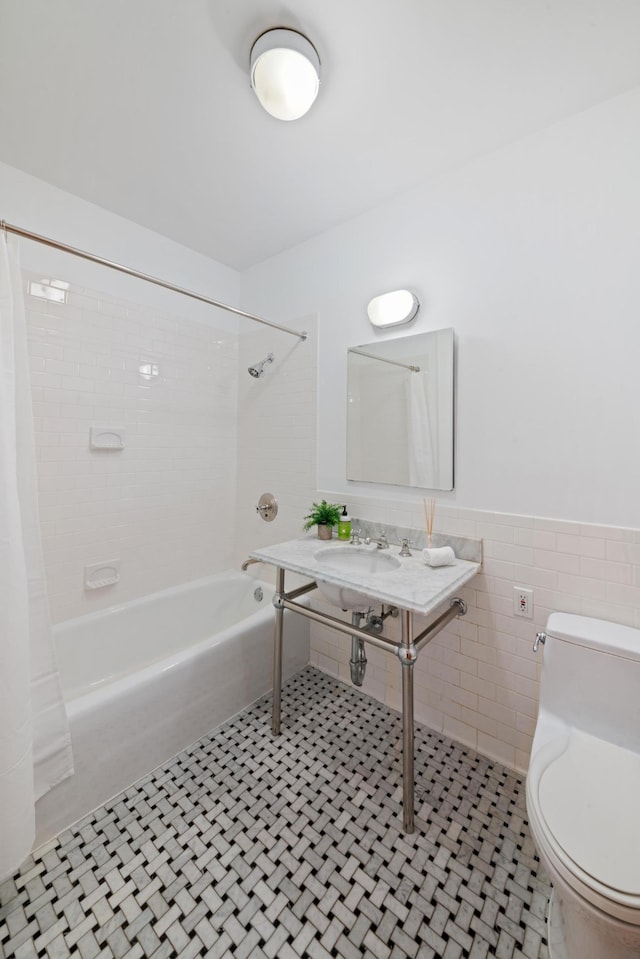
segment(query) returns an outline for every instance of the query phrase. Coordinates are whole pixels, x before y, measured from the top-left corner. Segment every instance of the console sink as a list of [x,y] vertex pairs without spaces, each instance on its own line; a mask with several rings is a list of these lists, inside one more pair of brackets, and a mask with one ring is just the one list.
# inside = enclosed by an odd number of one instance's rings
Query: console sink
[[[397,556],[381,551],[376,548],[362,548],[348,546],[338,549],[328,547],[317,551],[313,557],[320,571],[324,569],[329,573],[339,574],[343,578],[352,576],[357,579],[374,580],[399,568],[401,563]],[[325,598],[338,607],[356,612],[365,612],[377,601],[366,593],[352,587],[329,582],[316,574],[318,588]]]
[[[315,581],[327,597],[325,583],[334,588],[333,596],[328,596],[329,601],[341,608],[362,612],[371,606],[389,605],[427,617],[449,600],[479,572],[480,562],[458,558],[453,565],[435,568],[426,566],[421,551],[415,549],[410,557],[399,557],[396,546],[381,551],[375,544],[357,545],[335,541],[323,544],[312,533],[303,537],[261,548],[252,552],[250,557]],[[480,555],[480,542],[469,540],[470,544],[477,544]]]

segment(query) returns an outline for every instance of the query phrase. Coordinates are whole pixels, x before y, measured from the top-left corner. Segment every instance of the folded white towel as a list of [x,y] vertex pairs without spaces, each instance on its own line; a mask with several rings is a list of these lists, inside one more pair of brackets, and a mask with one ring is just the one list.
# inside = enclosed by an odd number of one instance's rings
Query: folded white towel
[[432,567],[436,567],[450,565],[455,562],[455,554],[453,549],[448,546],[437,548],[426,548],[422,550],[426,564]]

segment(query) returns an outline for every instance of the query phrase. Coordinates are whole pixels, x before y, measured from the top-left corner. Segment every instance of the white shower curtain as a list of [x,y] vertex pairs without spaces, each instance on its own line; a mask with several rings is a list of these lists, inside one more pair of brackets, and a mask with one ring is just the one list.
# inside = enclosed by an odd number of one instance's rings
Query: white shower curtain
[[433,433],[425,390],[424,373],[411,371],[406,379],[406,393],[408,428],[409,481],[412,486],[431,488],[437,486],[437,466]]
[[17,239],[0,230],[0,881],[17,869],[30,851],[35,835],[34,801],[73,772],[70,737],[58,677],[49,618],[39,526],[34,439],[24,307]]

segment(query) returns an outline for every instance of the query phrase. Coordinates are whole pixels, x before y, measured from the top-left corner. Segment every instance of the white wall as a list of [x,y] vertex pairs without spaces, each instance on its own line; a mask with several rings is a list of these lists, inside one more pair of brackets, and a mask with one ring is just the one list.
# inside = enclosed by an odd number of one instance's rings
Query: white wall
[[345,482],[345,347],[376,339],[364,310],[371,295],[404,284],[416,290],[423,304],[414,331],[455,326],[458,346],[456,490],[441,498],[465,507],[619,525],[637,526],[640,509],[638,497],[640,405],[637,401],[637,358],[640,353],[640,274],[638,270],[640,206],[637,171],[640,167],[640,90],[635,90],[448,175],[429,189],[416,190],[243,274],[243,306],[272,314],[318,312],[320,326],[319,487],[341,491],[365,489]]
[[[568,611],[640,627],[640,443],[640,406],[637,387],[640,350],[640,192],[636,170],[640,169],[640,90],[635,90],[468,166],[261,265],[243,275],[243,306],[273,314],[317,311],[319,326],[319,495],[349,505],[351,513],[369,521],[421,528],[423,491],[345,481],[346,347],[377,339],[366,319],[366,303],[375,293],[405,285],[415,290],[423,304],[414,331],[454,326],[457,335],[456,488],[452,493],[438,493],[437,530],[483,538],[483,570],[464,592],[470,609],[421,652],[416,669],[416,716],[433,727],[517,768],[526,769],[536,715],[540,663],[532,653],[533,638],[552,610]],[[390,705],[399,708],[399,667],[392,656],[372,651],[364,689]],[[337,633],[313,626],[312,663],[348,681],[348,644]],[[513,616],[514,586],[534,589],[534,619],[527,621]]]
[[[143,227],[65,192],[6,164],[0,162],[0,218],[13,225],[81,249],[232,305],[238,305],[241,278],[237,272]],[[58,276],[80,286],[85,286],[152,307],[238,330],[238,321],[223,312],[109,269],[26,240],[20,240],[22,268],[48,276]]]

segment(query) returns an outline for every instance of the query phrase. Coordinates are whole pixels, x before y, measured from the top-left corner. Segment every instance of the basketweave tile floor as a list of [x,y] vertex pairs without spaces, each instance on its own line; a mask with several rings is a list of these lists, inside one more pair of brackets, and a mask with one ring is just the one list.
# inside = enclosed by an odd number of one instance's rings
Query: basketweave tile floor
[[308,666],[283,689],[283,733],[274,740],[270,731],[270,699],[266,696],[38,850],[15,877],[0,886],[0,956],[8,958],[86,959],[222,957],[283,959],[343,957],[470,959],[548,959],[545,916],[550,888],[537,860],[526,822],[523,782],[516,774],[426,728],[416,726],[416,833],[405,837],[401,830],[401,728],[399,715],[358,691]]

